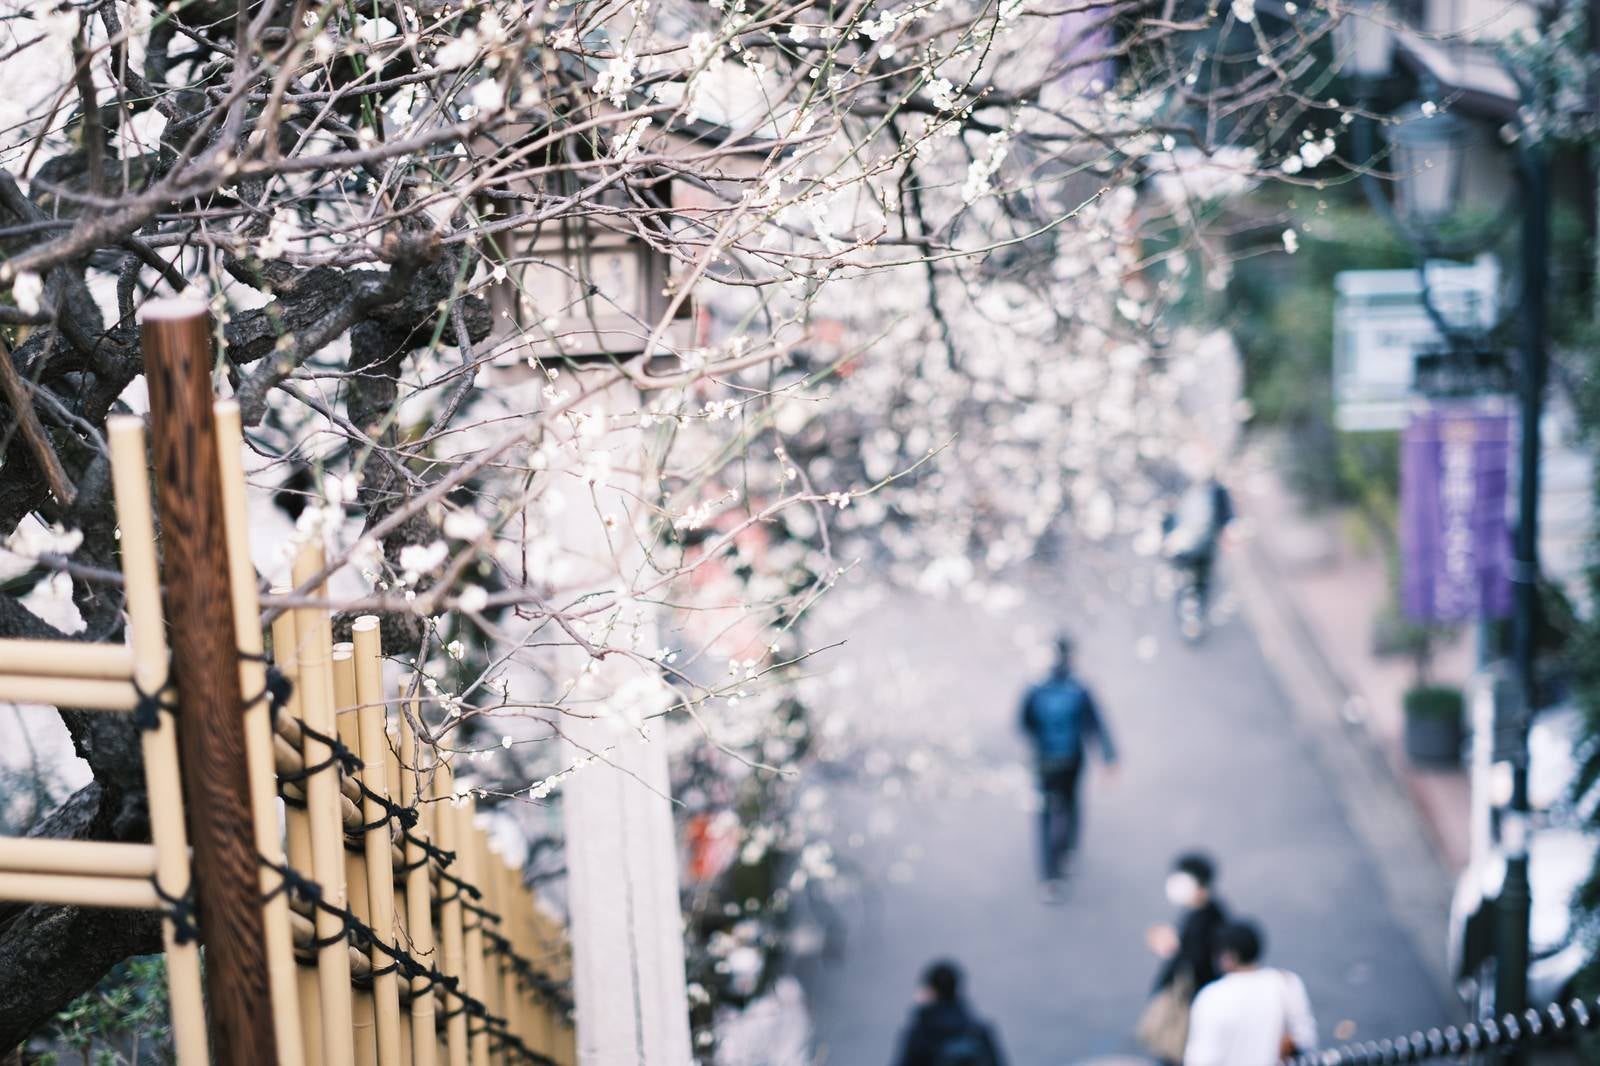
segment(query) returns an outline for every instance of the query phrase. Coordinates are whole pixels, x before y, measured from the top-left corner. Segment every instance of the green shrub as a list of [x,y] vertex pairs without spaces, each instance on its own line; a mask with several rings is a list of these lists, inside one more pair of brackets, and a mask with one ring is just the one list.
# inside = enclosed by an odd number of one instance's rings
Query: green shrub
[[1463,716],[1465,700],[1462,691],[1456,687],[1437,685],[1424,685],[1411,688],[1404,696],[1404,711],[1408,717],[1427,718],[1448,718],[1459,719]]

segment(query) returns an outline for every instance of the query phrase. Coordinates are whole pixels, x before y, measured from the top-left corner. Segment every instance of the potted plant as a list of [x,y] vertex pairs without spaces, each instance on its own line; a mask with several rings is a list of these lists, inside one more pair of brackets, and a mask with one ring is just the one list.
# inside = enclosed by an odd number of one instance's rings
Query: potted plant
[[1409,758],[1419,764],[1442,766],[1459,765],[1464,738],[1464,696],[1460,689],[1443,685],[1419,684],[1408,690],[1404,698],[1405,728],[1405,749]]

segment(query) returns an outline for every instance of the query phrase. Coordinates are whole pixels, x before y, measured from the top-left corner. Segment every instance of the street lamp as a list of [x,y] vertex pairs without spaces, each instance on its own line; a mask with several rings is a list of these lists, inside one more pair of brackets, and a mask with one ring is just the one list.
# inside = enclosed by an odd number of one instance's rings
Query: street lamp
[[1345,6],[1343,16],[1335,28],[1335,41],[1337,52],[1343,59],[1345,71],[1360,79],[1374,81],[1387,77],[1393,68],[1394,34],[1389,22],[1390,14],[1386,3],[1358,0]]
[[[1513,543],[1513,661],[1517,698],[1507,728],[1512,786],[1509,801],[1500,813],[1501,844],[1506,856],[1506,874],[1499,897],[1495,1003],[1497,1014],[1522,1016],[1527,1007],[1530,903],[1527,838],[1530,810],[1528,791],[1528,719],[1538,705],[1534,661],[1534,629],[1537,610],[1540,432],[1547,363],[1546,336],[1549,224],[1547,162],[1542,147],[1523,130],[1512,141],[1521,189],[1521,294],[1517,313],[1520,352],[1516,382],[1520,422],[1518,514]],[[1389,138],[1399,212],[1392,210],[1373,171],[1370,95],[1375,81],[1387,75],[1393,56],[1373,45],[1369,65],[1355,64],[1362,101],[1355,131],[1366,196],[1414,245],[1421,263],[1441,244],[1437,227],[1460,207],[1464,151],[1473,144],[1471,127],[1459,117],[1414,106],[1400,110],[1400,122]],[[1452,350],[1447,358],[1472,355],[1457,329],[1447,328],[1427,297],[1427,274],[1423,271],[1424,299]],[[1517,71],[1511,71],[1525,97],[1529,94]],[[1372,7],[1362,9],[1369,22]]]
[[[503,309],[520,332],[523,345],[518,354],[542,359],[607,357],[625,360],[641,354],[656,322],[668,309],[670,257],[636,235],[587,216],[555,222],[513,243],[507,276],[497,295]],[[669,345],[682,338],[662,337]]]
[[1397,207],[1408,223],[1419,228],[1437,224],[1455,213],[1460,202],[1465,157],[1478,138],[1476,126],[1449,111],[1443,111],[1413,101],[1397,111],[1394,124],[1388,130],[1393,172],[1396,178]]

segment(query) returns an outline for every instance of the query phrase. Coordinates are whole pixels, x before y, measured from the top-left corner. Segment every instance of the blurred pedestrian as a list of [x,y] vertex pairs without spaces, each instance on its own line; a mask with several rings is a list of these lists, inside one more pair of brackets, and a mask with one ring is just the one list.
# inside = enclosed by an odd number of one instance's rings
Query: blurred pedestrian
[[1204,626],[1216,556],[1223,531],[1232,521],[1234,512],[1231,495],[1212,469],[1192,481],[1163,522],[1163,552],[1184,575],[1186,587],[1180,590],[1180,609],[1185,609],[1184,635],[1190,639],[1198,637]]
[[969,1010],[961,995],[962,975],[955,963],[942,959],[930,965],[925,972],[917,992],[917,1003],[902,1039],[897,1066],[1004,1066],[1004,1058],[993,1029]]
[[1241,920],[1227,923],[1216,934],[1216,947],[1223,976],[1200,991],[1193,1004],[1183,1066],[1268,1066],[1316,1048],[1316,1026],[1303,980],[1289,971],[1262,967],[1263,937],[1255,924]]
[[1138,1022],[1137,1035],[1142,1045],[1162,1063],[1182,1062],[1187,1038],[1190,1008],[1197,992],[1217,979],[1217,933],[1226,923],[1226,911],[1214,895],[1216,868],[1210,857],[1200,852],[1188,852],[1177,857],[1164,885],[1167,898],[1181,912],[1177,925],[1156,925],[1147,930],[1146,945],[1163,961],[1150,1000]]
[[1080,822],[1078,791],[1088,743],[1095,740],[1108,767],[1116,763],[1116,750],[1093,696],[1072,671],[1072,642],[1064,634],[1055,640],[1056,659],[1048,677],[1028,690],[1021,707],[1021,725],[1032,745],[1042,802],[1039,820],[1041,871],[1047,900],[1059,899],[1064,861],[1077,844]]

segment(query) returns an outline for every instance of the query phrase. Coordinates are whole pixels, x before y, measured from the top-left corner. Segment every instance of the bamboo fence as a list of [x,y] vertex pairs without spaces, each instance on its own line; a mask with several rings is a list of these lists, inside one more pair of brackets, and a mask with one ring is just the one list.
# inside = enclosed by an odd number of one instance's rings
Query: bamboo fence
[[[237,632],[254,849],[258,855],[272,1027],[278,1062],[287,1066],[574,1066],[576,1059],[569,998],[570,951],[561,928],[541,910],[518,870],[490,849],[470,798],[455,795],[453,757],[421,739],[421,707],[385,686],[379,619],[356,618],[349,643],[334,644],[330,612],[309,606],[283,612],[271,626],[271,662],[264,653],[256,579],[249,548],[238,408],[224,400],[215,410],[234,622]],[[139,715],[154,837],[150,845],[0,838],[0,900],[162,910],[177,1059],[182,1066],[207,1063],[208,1045],[176,737],[184,714],[171,700],[142,424],[124,416],[109,423],[129,620],[127,646],[37,641],[0,641],[0,700],[108,710]],[[293,562],[296,585],[314,580],[325,567],[321,547],[306,544]],[[189,810],[191,825],[207,812]]]

